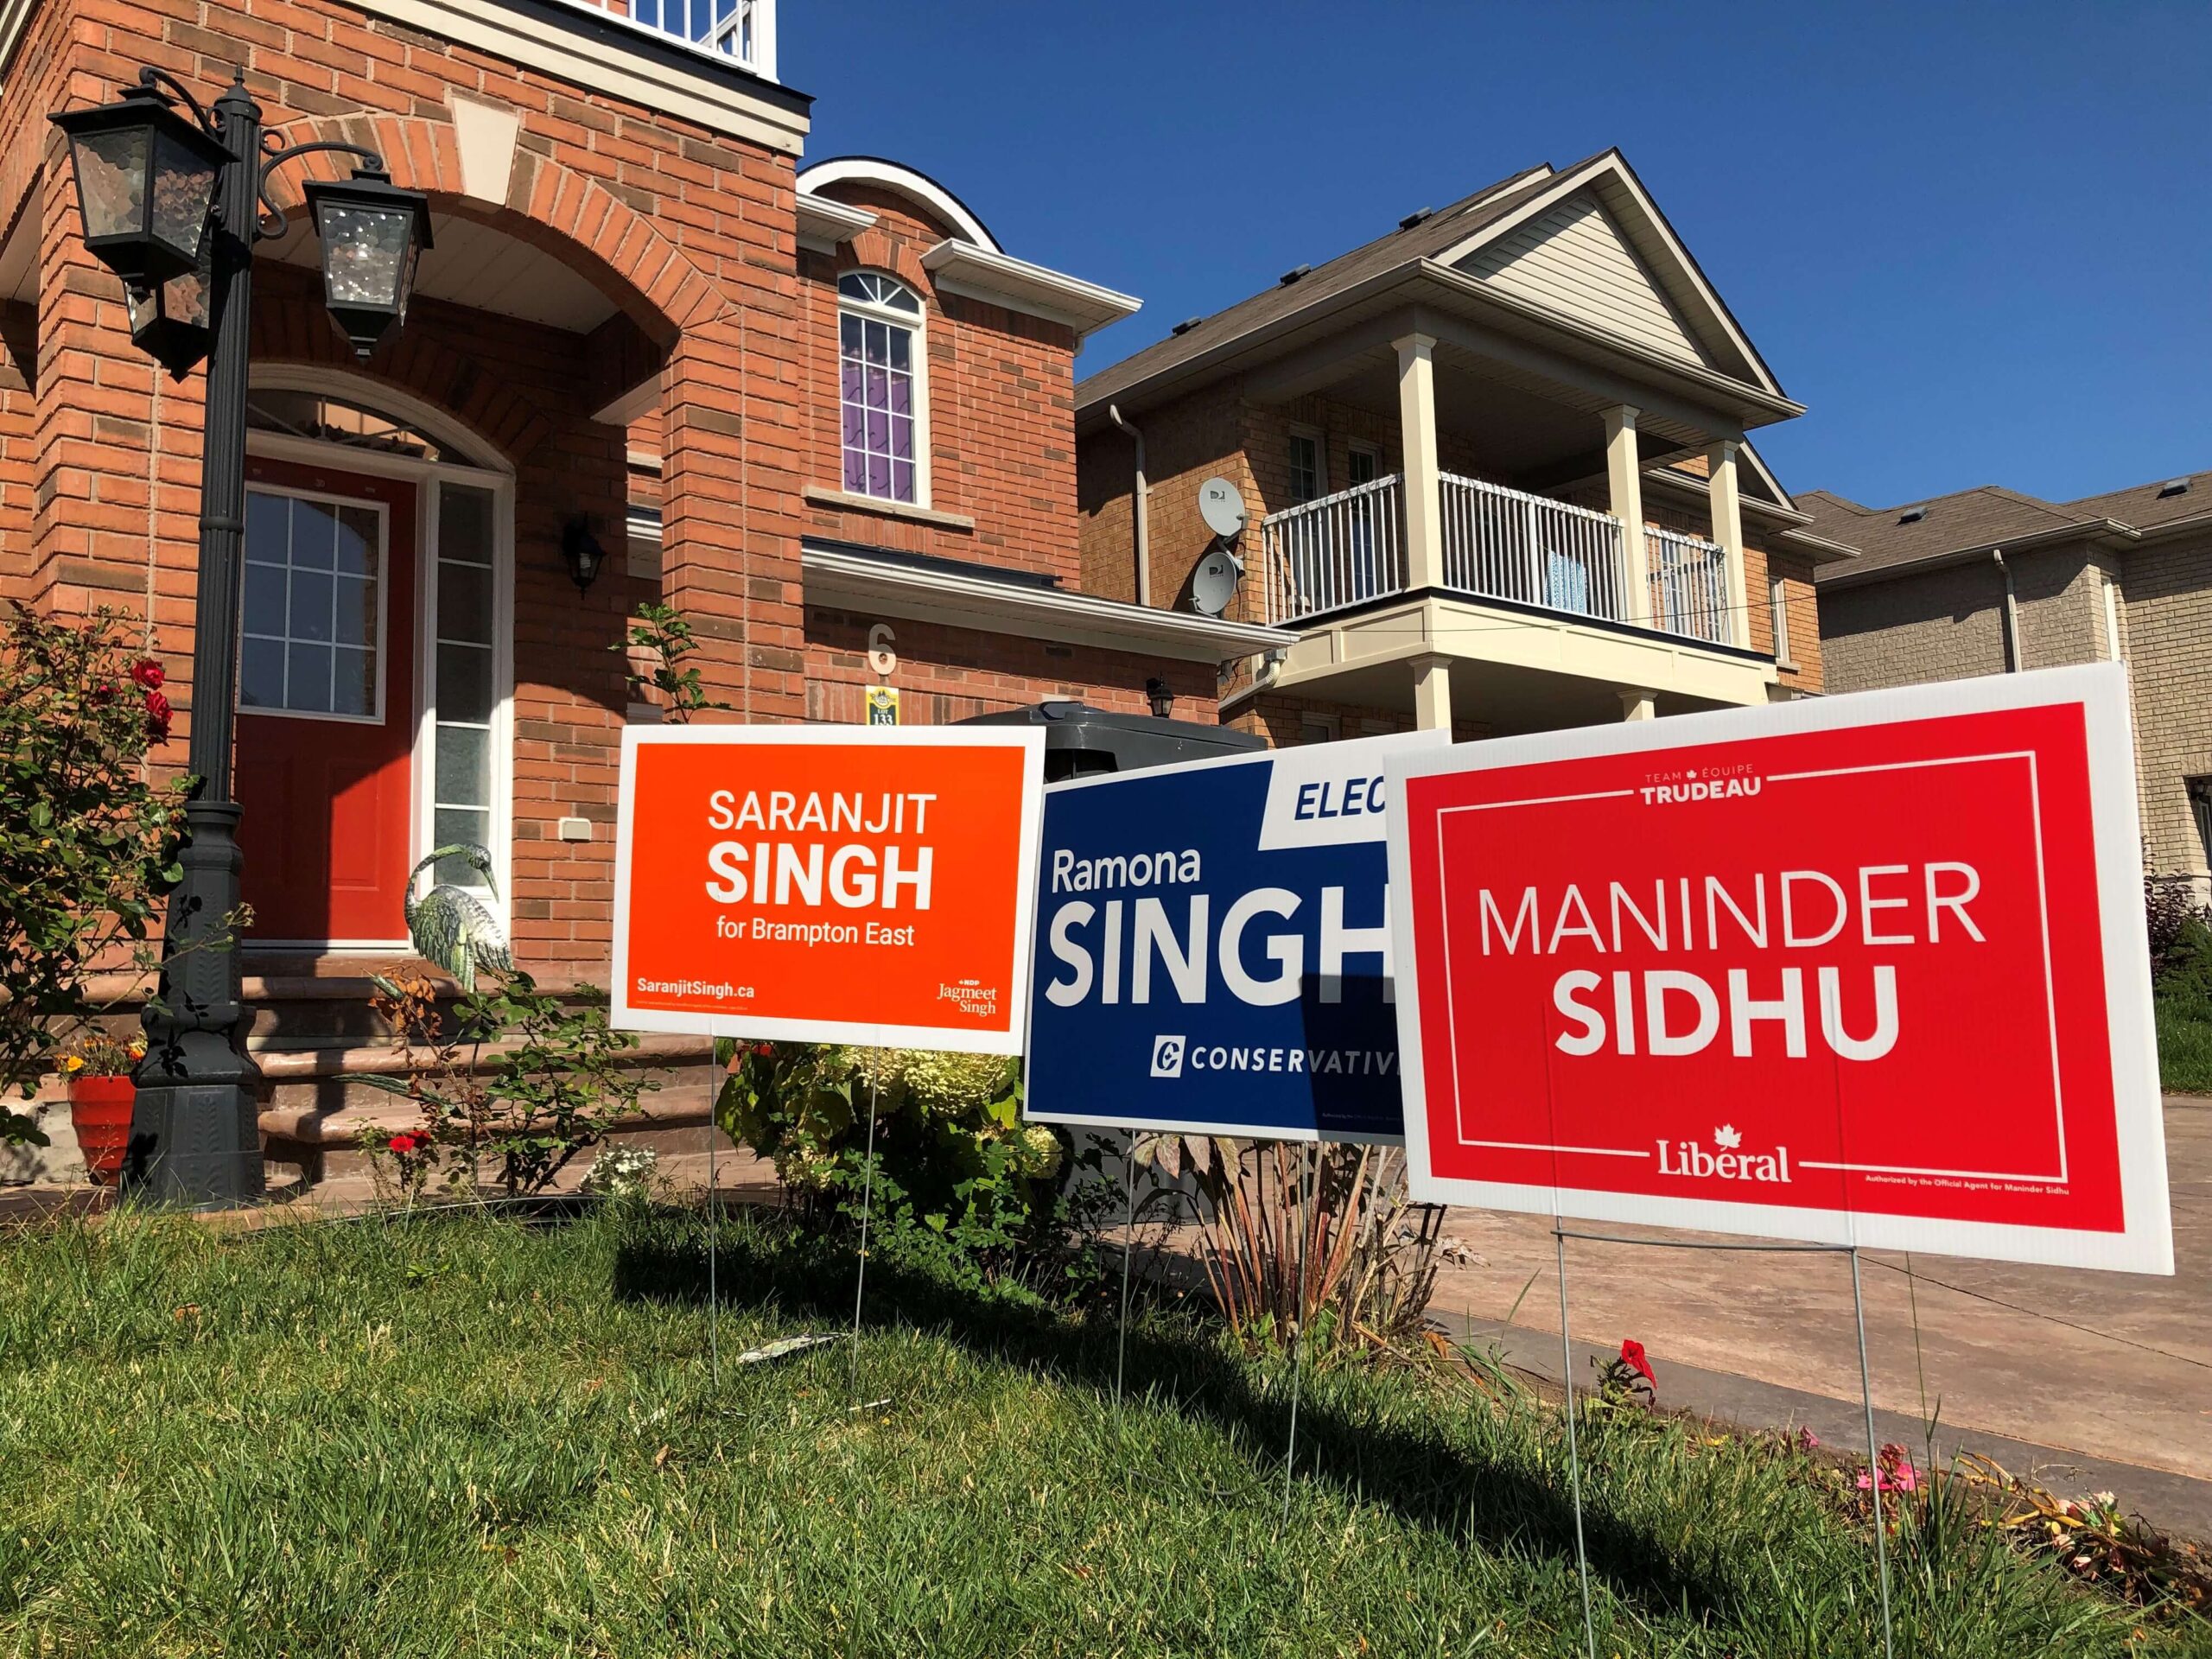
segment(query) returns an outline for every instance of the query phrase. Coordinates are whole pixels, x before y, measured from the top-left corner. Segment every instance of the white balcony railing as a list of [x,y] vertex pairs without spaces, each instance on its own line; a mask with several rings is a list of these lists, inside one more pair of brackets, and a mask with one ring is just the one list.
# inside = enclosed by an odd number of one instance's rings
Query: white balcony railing
[[1738,645],[1733,610],[1729,601],[1726,553],[1717,543],[1692,536],[1647,524],[1646,540],[1650,626],[1666,632],[1723,645]]
[[1633,620],[1626,603],[1630,586],[1621,522],[1611,515],[1446,473],[1440,476],[1445,585],[1458,591],[1619,621]]
[[[1738,644],[1724,553],[1714,543],[1647,525],[1645,604],[1631,606],[1634,586],[1621,522],[1611,514],[1446,473],[1440,482],[1444,588],[1448,591],[1644,626],[1718,645]],[[1279,626],[1403,591],[1408,580],[1402,539],[1402,481],[1395,474],[1268,516],[1262,524],[1265,620]]]
[[1263,588],[1268,621],[1273,624],[1337,609],[1401,591],[1406,586],[1399,479],[1394,474],[1316,499],[1266,518],[1262,524]]
[[678,40],[708,54],[734,60],[741,67],[772,80],[775,75],[775,0],[567,0],[567,3],[607,13],[636,27]]

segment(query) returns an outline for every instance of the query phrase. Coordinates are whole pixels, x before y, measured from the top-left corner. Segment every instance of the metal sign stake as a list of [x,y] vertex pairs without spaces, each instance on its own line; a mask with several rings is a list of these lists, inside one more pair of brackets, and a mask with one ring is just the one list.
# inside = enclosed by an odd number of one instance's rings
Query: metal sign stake
[[1301,1150],[1299,1274],[1293,1312],[1294,1321],[1292,1334],[1294,1367],[1285,1474],[1283,1522],[1288,1524],[1294,1469],[1305,1345],[1306,1306],[1308,1287],[1310,1242],[1312,1235],[1313,1143],[1307,1142]]
[[869,1228],[874,1141],[876,1133],[880,1065],[880,1048],[871,1048],[868,1124],[863,1171],[863,1188],[854,1311],[849,1388],[851,1402],[856,1402],[862,1306]]
[[1125,1375],[1127,1336],[1131,1291],[1131,1270],[1135,1215],[1135,1180],[1136,1129],[1130,1128],[1125,1159],[1126,1213],[1116,1382],[1114,1398],[1117,1412],[1122,1401]]
[[1562,1364],[1576,1552],[1588,1659],[1597,1659],[1589,1568],[1585,1537],[1573,1362],[1569,1329],[1566,1236],[1558,1217],[1554,1217],[1561,1325]]
[[718,1341],[719,1302],[718,1298],[718,1191],[715,1140],[718,1134],[715,1109],[719,1101],[720,1081],[710,1059],[709,1072],[708,1140],[708,1184],[707,1207],[709,1307],[708,1320],[711,1382],[719,1387]]
[[1849,1249],[1866,1423],[1869,1449],[1868,1478],[1876,1541],[1885,1659],[1894,1659],[1891,1591],[1880,1490],[1882,1474],[1872,1402],[1859,1250],[1855,1245]]

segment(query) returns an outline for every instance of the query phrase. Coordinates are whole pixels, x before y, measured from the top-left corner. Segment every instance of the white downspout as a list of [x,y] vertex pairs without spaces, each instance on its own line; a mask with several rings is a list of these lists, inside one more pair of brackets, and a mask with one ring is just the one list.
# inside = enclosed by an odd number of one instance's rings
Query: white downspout
[[1129,435],[1135,445],[1135,476],[1133,499],[1136,603],[1149,607],[1152,600],[1149,570],[1148,507],[1145,443],[1141,431],[1120,415],[1117,405],[1109,404],[1109,416],[1113,423]]
[[2004,628],[2007,672],[2019,672],[2024,667],[2017,601],[2013,576],[2000,549],[1992,549],[1992,556],[2003,577],[2005,594]]

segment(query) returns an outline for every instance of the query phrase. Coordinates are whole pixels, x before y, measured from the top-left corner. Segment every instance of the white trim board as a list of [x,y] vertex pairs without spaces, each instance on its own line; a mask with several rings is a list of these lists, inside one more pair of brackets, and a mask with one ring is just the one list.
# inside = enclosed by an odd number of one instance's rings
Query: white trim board
[[1300,637],[1297,632],[1135,605],[1052,588],[1007,582],[918,565],[905,564],[811,543],[801,544],[806,603],[930,621],[989,632],[1012,633],[1129,653],[1211,664],[1253,653],[1292,646]]

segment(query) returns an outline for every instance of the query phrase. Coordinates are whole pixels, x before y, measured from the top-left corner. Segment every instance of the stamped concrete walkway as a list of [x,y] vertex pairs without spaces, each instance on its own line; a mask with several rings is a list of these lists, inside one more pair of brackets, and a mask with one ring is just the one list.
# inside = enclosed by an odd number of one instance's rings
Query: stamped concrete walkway
[[[2212,1100],[2169,1096],[2165,1121],[2177,1272],[2167,1279],[1867,1252],[1862,1258],[1875,1403],[1916,1428],[1925,1406],[1972,1446],[1974,1430],[2031,1446],[2212,1483]],[[1579,1342],[1613,1351],[1625,1336],[1645,1343],[1668,1399],[1669,1363],[1859,1407],[1859,1388],[1848,1262],[1839,1255],[1702,1252],[1570,1241],[1568,1270],[1573,1333]],[[1446,1235],[1472,1255],[1442,1273],[1433,1311],[1454,1326],[1505,1327],[1511,1355],[1558,1373],[1559,1298],[1550,1218],[1455,1210]],[[1686,1370],[1675,1402],[1705,1411],[1714,1386]],[[1640,1229],[1568,1223],[1568,1230],[1679,1238]],[[2190,1506],[2212,1522],[2212,1484]],[[2083,1485],[2110,1484],[2085,1465]],[[1751,1402],[1713,1414],[1739,1417]],[[2166,1522],[2205,1535],[2177,1516]]]

